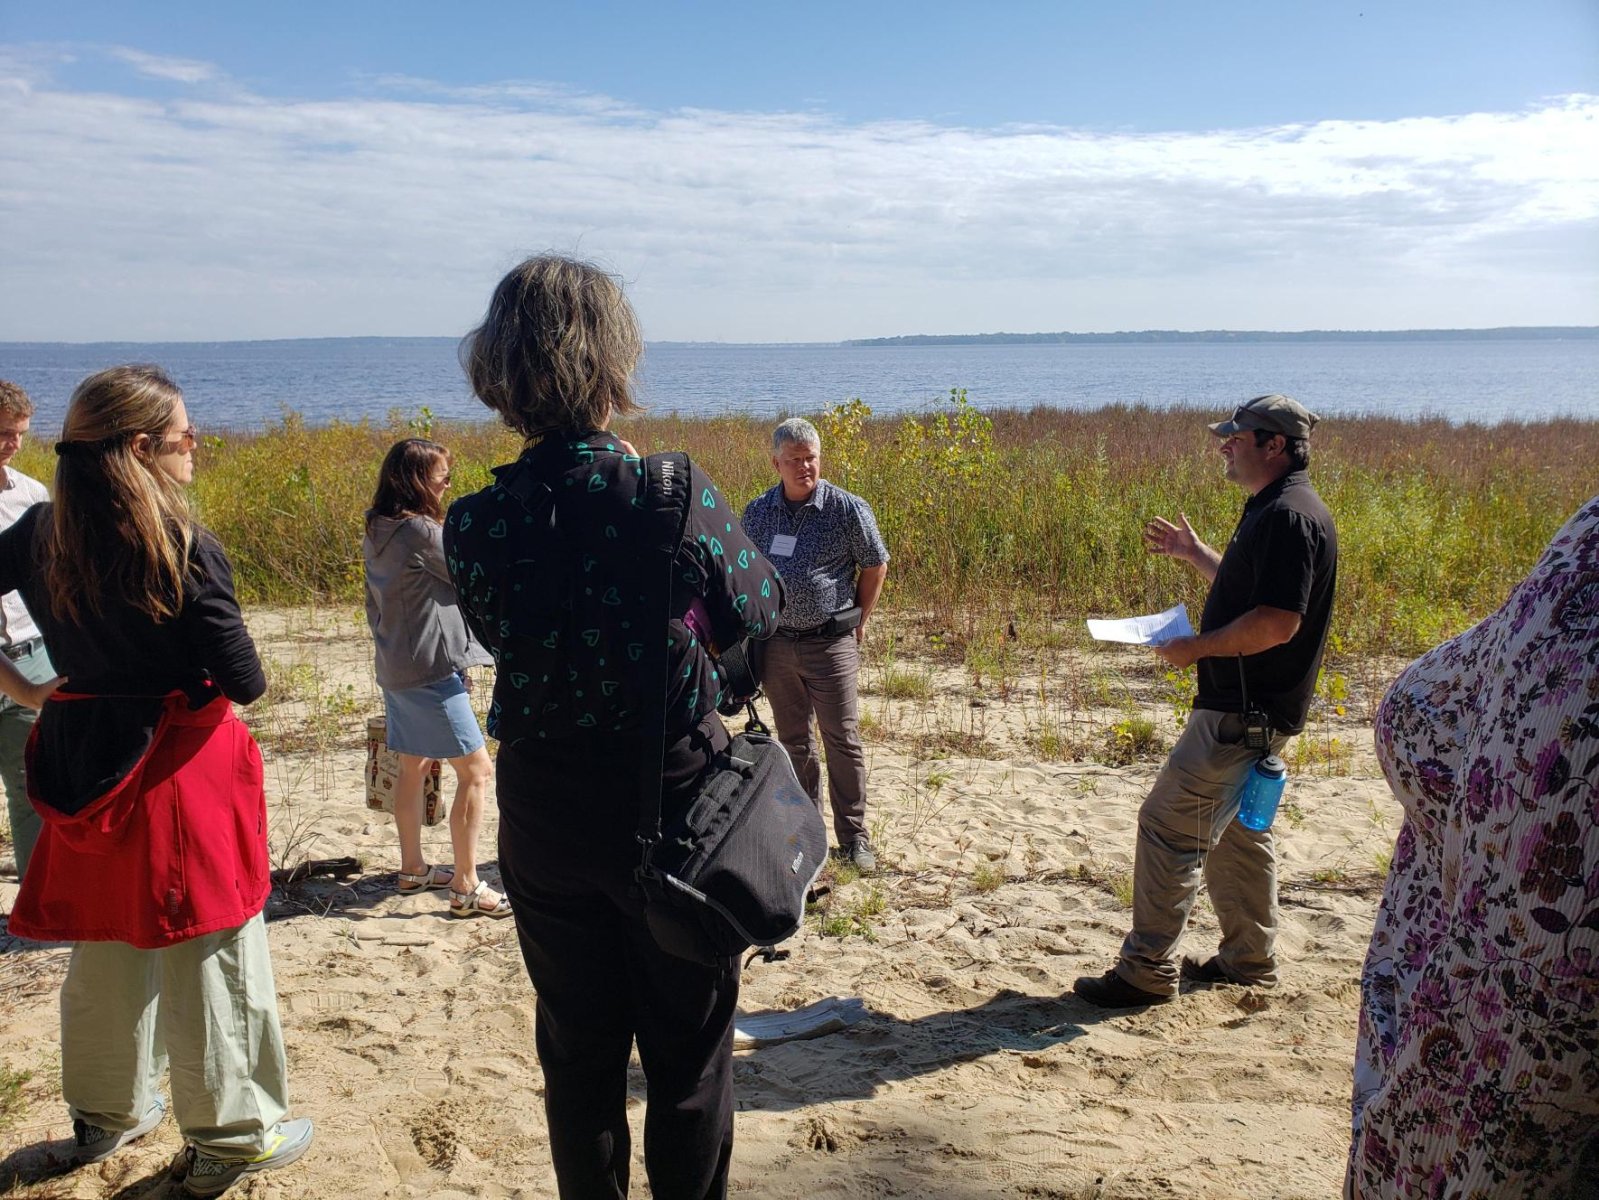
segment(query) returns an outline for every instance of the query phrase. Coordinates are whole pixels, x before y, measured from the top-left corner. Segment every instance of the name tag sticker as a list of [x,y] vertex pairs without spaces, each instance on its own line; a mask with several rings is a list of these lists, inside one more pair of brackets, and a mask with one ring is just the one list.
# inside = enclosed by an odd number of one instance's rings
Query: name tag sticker
[[769,551],[769,555],[774,558],[781,557],[791,557],[796,549],[797,539],[795,535],[789,534],[778,534],[773,537]]

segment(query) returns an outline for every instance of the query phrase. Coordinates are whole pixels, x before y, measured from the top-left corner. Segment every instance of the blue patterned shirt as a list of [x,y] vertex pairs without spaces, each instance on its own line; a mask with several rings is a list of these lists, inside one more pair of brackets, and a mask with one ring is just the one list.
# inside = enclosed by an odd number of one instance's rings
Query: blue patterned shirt
[[[854,606],[858,570],[887,564],[890,556],[867,501],[822,479],[808,499],[792,511],[784,497],[781,483],[749,502],[740,518],[747,537],[777,568],[783,580],[786,598],[779,622],[781,630],[805,630],[815,628],[835,613]],[[784,539],[794,538],[791,548]]]

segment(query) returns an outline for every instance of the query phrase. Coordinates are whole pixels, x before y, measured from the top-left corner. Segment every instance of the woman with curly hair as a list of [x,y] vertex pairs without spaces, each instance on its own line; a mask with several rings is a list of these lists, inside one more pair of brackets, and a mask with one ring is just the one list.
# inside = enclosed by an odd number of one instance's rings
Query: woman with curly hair
[[[475,393],[525,439],[522,455],[497,470],[492,485],[452,505],[444,528],[447,560],[469,621],[496,658],[497,676],[489,726],[500,742],[497,764],[501,865],[537,1002],[536,1035],[554,1166],[562,1200],[616,1200],[627,1195],[630,1164],[627,1069],[635,1040],[647,1085],[643,1159],[656,1200],[709,1200],[726,1195],[733,1134],[732,1037],[739,976],[736,956],[713,964],[677,957],[655,941],[635,877],[642,769],[660,772],[660,804],[667,818],[686,807],[716,755],[730,740],[715,710],[727,685],[705,643],[683,617],[698,605],[700,631],[724,646],[775,630],[783,596],[775,568],[746,538],[724,496],[698,467],[667,456],[642,457],[608,426],[636,408],[631,379],[643,345],[634,314],[615,278],[587,263],[541,255],[514,268],[497,286],[484,321],[463,343],[462,356]],[[646,505],[675,496],[673,534],[656,536]],[[665,575],[670,548],[671,587],[664,611],[648,600],[646,573]],[[652,640],[665,644],[666,679],[642,667]]]

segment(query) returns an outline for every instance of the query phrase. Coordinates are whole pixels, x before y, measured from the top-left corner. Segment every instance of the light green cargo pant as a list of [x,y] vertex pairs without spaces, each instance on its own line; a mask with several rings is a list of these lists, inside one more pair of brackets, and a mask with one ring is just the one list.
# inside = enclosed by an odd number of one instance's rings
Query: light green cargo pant
[[170,1073],[173,1114],[183,1135],[207,1153],[229,1160],[252,1157],[268,1149],[269,1133],[287,1112],[286,1062],[264,920],[259,914],[243,925],[156,950],[142,950],[120,942],[75,943],[61,995],[63,1093],[73,1117],[119,1133],[135,1126],[154,1102],[163,1073]]

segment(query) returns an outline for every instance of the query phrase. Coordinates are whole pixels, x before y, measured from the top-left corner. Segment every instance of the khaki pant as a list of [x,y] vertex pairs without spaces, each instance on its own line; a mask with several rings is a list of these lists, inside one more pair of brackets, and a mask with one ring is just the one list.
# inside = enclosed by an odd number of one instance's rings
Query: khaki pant
[[[1236,822],[1239,789],[1260,753],[1242,746],[1243,720],[1239,715],[1195,709],[1139,812],[1133,888],[1133,927],[1124,941],[1116,970],[1125,980],[1148,991],[1176,995],[1180,976],[1175,953],[1197,896],[1202,872],[1221,927],[1220,962],[1224,971],[1238,982],[1267,985],[1277,982],[1274,945],[1278,921],[1275,854],[1272,831],[1256,832]],[[1289,737],[1276,734],[1271,751],[1280,754]]]
[[859,733],[857,678],[859,670],[859,649],[853,633],[834,637],[792,639],[779,634],[764,642],[763,690],[770,704],[777,735],[792,760],[799,781],[825,817],[822,806],[821,765],[813,733],[813,713],[826,754],[828,788],[837,846],[845,847],[866,836],[866,765]]
[[75,943],[61,994],[63,1094],[73,1117],[119,1133],[135,1126],[153,1103],[163,1073],[170,1072],[173,1114],[184,1136],[210,1155],[229,1160],[252,1157],[268,1150],[268,1134],[287,1112],[286,1062],[264,920],[259,914],[243,925],[156,950],[142,950],[121,942]]

